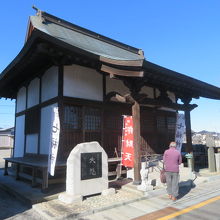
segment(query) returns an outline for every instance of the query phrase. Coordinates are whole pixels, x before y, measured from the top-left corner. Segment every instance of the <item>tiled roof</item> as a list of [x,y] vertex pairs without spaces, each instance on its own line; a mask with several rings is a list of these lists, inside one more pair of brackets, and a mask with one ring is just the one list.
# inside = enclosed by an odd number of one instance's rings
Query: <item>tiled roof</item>
[[72,24],[67,25],[66,22],[64,22],[55,17],[51,23],[51,16],[46,16],[49,14],[43,13],[42,16],[31,16],[30,19],[31,22],[34,27],[35,28],[51,36],[68,44],[97,55],[112,59],[119,60],[138,60],[143,59],[142,55],[138,54],[139,50],[135,49],[131,50],[129,46],[105,37]]

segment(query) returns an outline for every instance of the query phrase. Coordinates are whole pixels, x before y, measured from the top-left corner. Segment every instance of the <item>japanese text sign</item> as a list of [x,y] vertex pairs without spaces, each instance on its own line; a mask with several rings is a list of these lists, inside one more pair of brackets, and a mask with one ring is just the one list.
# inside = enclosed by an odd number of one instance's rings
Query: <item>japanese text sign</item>
[[102,153],[100,152],[96,152],[92,153],[81,153],[81,180],[91,179],[96,178],[102,177]]
[[182,145],[184,133],[185,131],[185,118],[184,114],[177,114],[176,129],[175,139],[176,145],[176,149],[181,152]]
[[48,158],[48,171],[53,177],[54,175],[55,167],[57,155],[59,143],[60,127],[60,123],[59,116],[58,107],[54,107],[53,110],[52,116],[53,116],[52,120],[51,137],[51,141]]
[[123,127],[122,144],[122,165],[126,166],[127,167],[134,167],[134,150],[133,139],[134,141],[133,132],[133,121],[132,116],[123,116]]

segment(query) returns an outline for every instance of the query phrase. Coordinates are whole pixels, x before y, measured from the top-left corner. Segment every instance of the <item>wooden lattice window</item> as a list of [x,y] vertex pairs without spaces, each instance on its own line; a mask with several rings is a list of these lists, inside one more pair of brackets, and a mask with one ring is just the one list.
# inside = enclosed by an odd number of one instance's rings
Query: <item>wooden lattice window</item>
[[176,118],[174,117],[167,117],[167,123],[168,131],[171,132],[175,131],[176,122]]
[[96,131],[101,129],[101,113],[100,109],[96,108],[95,108],[87,107],[89,108],[85,108],[84,121],[84,126],[85,130],[92,131]]
[[65,128],[76,129],[82,129],[82,107],[76,106],[68,106],[68,105],[64,107],[64,124]]
[[76,144],[84,142],[95,141],[99,141],[97,142],[101,143],[101,110],[98,108],[91,107],[85,106],[65,105],[64,108],[64,143],[70,147],[73,148]]
[[98,141],[101,145],[101,110],[97,108],[89,107],[85,107],[84,114],[84,139],[86,142],[89,141]]
[[166,130],[166,118],[163,116],[157,116],[157,129],[158,131],[162,131]]

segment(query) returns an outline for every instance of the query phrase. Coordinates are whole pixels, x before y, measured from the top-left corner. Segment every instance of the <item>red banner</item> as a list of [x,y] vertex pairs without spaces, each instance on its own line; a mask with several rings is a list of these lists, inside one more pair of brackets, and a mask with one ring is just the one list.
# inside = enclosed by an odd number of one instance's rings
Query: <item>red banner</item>
[[122,165],[126,166],[127,167],[134,167],[134,150],[133,139],[134,141],[133,134],[133,121],[132,116],[123,116],[123,127],[122,144]]

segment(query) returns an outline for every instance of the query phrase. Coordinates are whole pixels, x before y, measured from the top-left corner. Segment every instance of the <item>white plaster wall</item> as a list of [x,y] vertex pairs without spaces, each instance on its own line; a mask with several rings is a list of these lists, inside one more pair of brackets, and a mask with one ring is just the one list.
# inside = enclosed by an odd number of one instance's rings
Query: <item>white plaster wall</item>
[[169,98],[171,99],[174,104],[176,101],[175,94],[171,92],[168,91],[167,93]]
[[25,138],[24,131],[25,121],[25,117],[23,114],[22,116],[16,117],[16,121],[15,138],[15,142],[14,157],[22,157],[24,154],[24,136]]
[[125,86],[121,80],[114,79],[109,77],[108,75],[106,78],[106,94],[108,94],[110,92],[115,91],[122,95],[128,94],[129,93],[129,89]]
[[156,91],[156,98],[160,96],[160,92],[157,88]]
[[[167,91],[167,94],[168,96],[172,101],[174,104],[176,102],[175,95],[175,94],[169,91]],[[160,92],[157,88],[156,91],[156,97],[160,96]]]
[[95,70],[77,65],[73,65],[71,66],[65,66],[64,69],[64,88],[63,90],[64,96],[79,98],[93,100],[102,101],[103,99],[103,90],[102,75],[100,74]]
[[17,102],[16,100],[17,109],[16,111],[17,113],[22,111],[25,110],[26,106],[26,89],[27,88],[23,87],[21,88],[20,88],[17,94]]
[[28,87],[28,102],[27,104],[28,108],[29,108],[38,104],[39,104],[39,93],[40,83],[40,79],[38,78],[34,78],[36,79],[33,79],[30,83]]
[[154,96],[154,89],[151,87],[144,86],[143,88],[142,86],[140,93],[143,93],[148,95],[147,98],[152,98],[153,100]]
[[26,153],[31,153],[36,154],[38,151],[38,134],[29,134],[27,135],[26,136]]
[[58,96],[58,67],[51,67],[46,71],[42,77],[42,81],[41,96],[41,101],[43,102],[55,97]]
[[[118,79],[110,78],[108,75],[106,78],[106,93],[108,94],[110,92],[115,91],[121,94],[122,95],[124,95],[130,93],[129,89],[125,86],[121,80],[116,80]],[[143,93],[147,94],[148,96],[146,97],[150,98],[154,98],[154,93],[153,88],[145,86],[143,87],[142,87],[140,92]]]
[[50,134],[51,136],[52,118],[52,113],[53,107],[56,107],[57,105],[57,103],[43,108],[41,110],[41,119],[40,132],[41,130],[40,137],[40,154],[48,154],[49,150],[49,149],[51,138]]

